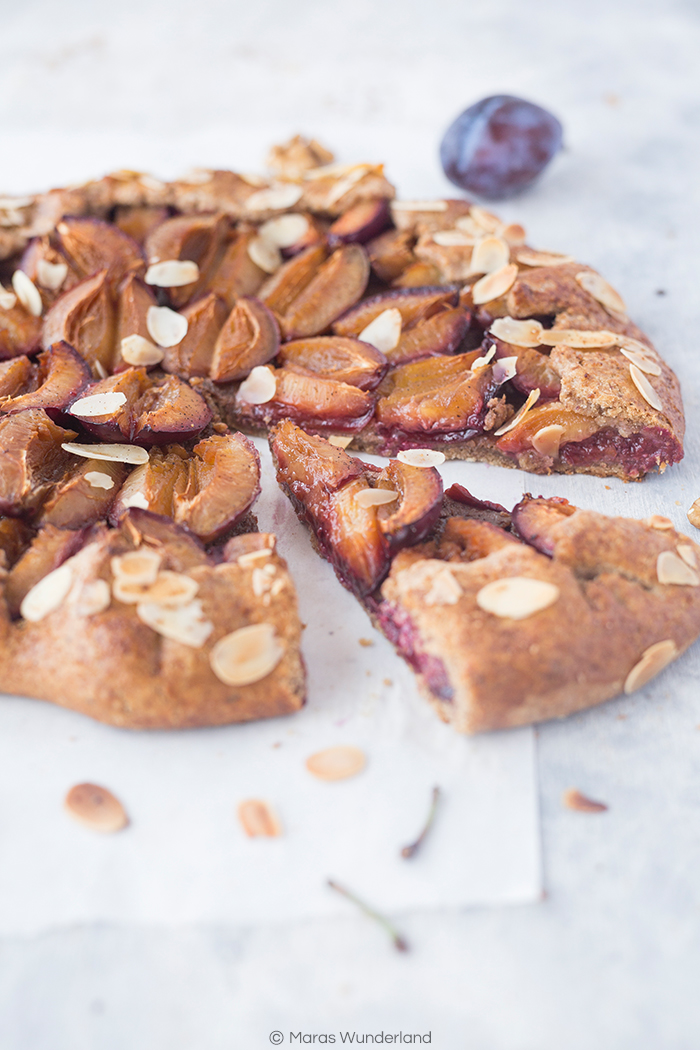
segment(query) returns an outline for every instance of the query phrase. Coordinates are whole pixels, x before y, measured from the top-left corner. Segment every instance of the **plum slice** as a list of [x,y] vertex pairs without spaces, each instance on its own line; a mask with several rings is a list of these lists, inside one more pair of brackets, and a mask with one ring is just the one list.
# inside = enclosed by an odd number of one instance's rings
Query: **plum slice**
[[279,316],[284,314],[292,305],[294,301],[308,286],[328,256],[328,252],[325,244],[317,244],[310,247],[283,264],[262,286],[259,291],[259,298]]
[[0,568],[8,569],[12,567],[28,547],[34,535],[34,530],[19,518],[0,517]]
[[197,443],[188,464],[187,486],[183,492],[175,492],[173,499],[173,517],[176,523],[186,526],[205,542],[212,542],[236,524],[250,508],[260,492],[260,462],[258,454],[251,441],[238,432],[224,435],[216,434]]
[[61,529],[75,530],[107,518],[111,507],[127,473],[127,467],[121,462],[85,459],[81,457],[55,485],[50,496],[43,505],[40,518],[40,525],[50,524]]
[[116,300],[116,328],[115,347],[111,370],[118,371],[129,367],[129,363],[123,359],[121,345],[123,339],[136,335],[152,343],[152,338],[148,330],[147,317],[149,308],[158,304],[155,295],[145,283],[134,275],[129,275],[118,289]]
[[516,374],[511,379],[513,387],[520,393],[526,396],[534,389],[540,389],[540,396],[543,400],[557,398],[561,389],[561,377],[550,364],[548,355],[536,349],[517,346],[491,336],[484,343],[484,353],[488,350],[490,345],[495,345],[497,359],[516,357]]
[[133,469],[123,484],[113,504],[110,515],[111,524],[117,524],[130,508],[139,507],[157,515],[172,517],[174,495],[186,491],[188,476],[188,454],[184,447],[179,445],[170,445],[163,448],[153,448],[150,453],[148,462]]
[[184,377],[205,376],[209,373],[217,339],[227,316],[227,308],[224,302],[212,293],[186,306],[181,312],[188,322],[187,333],[180,343],[165,350],[162,366],[164,370]]
[[252,260],[248,250],[251,242],[258,234],[253,230],[245,230],[239,232],[226,247],[222,257],[214,271],[207,281],[206,288],[225,302],[230,311],[240,296],[256,295],[267,278],[267,274]]
[[516,535],[542,553],[551,557],[554,552],[554,539],[552,529],[565,518],[575,513],[576,507],[571,505],[567,500],[559,497],[545,498],[534,498],[527,493],[511,512],[513,530]]
[[167,207],[151,205],[123,205],[116,208],[113,221],[115,226],[134,240],[139,246],[143,247],[148,236],[162,223],[170,216]]
[[398,493],[398,502],[378,506],[377,513],[379,528],[393,550],[420,542],[431,532],[440,517],[442,502],[443,488],[441,476],[435,468],[419,468],[392,459],[377,480],[377,487],[390,489]]
[[30,409],[0,418],[0,512],[12,517],[37,509],[48,495],[54,483],[63,477],[73,458],[61,448],[62,443],[69,442],[77,436],[76,432],[58,427],[42,409]]
[[359,244],[348,244],[336,250],[320,267],[301,293],[294,298],[290,306],[280,317],[280,326],[287,340],[321,334],[362,296],[368,281],[370,269],[367,254]]
[[168,292],[171,304],[176,309],[197,298],[204,289],[211,290],[208,286],[208,281],[214,274],[222,258],[230,229],[228,217],[221,214],[207,215],[181,215],[168,219],[156,227],[146,239],[145,250],[149,263],[177,260],[187,260],[195,262],[199,269],[199,276],[196,281],[183,286],[170,288]]
[[277,358],[283,367],[304,374],[313,373],[369,391],[377,386],[387,370],[388,364],[385,356],[370,344],[351,337],[331,336],[320,336],[288,342],[282,345]]
[[0,363],[0,398],[13,398],[20,394],[28,392],[38,385],[36,368],[24,354]]
[[10,309],[0,309],[0,361],[31,353],[41,345],[42,325],[42,318],[33,316],[18,303]]
[[454,287],[436,286],[424,286],[407,289],[398,289],[382,293],[363,300],[334,322],[333,327],[334,333],[347,336],[359,336],[362,331],[384,311],[391,308],[400,310],[403,329],[429,317],[447,307],[457,307],[459,297],[458,292]]
[[388,203],[385,199],[360,201],[333,222],[328,231],[328,243],[332,247],[345,243],[358,243],[363,244],[382,233],[391,224],[391,215]]
[[243,390],[239,391],[236,400],[237,409],[245,417],[268,425],[287,417],[311,430],[356,431],[362,428],[373,414],[374,402],[371,395],[355,386],[311,374],[302,374],[283,367],[273,372],[276,385],[273,397],[264,404],[250,404],[245,401]]
[[[590,437],[600,429],[596,420],[565,407],[556,400],[542,405],[538,404],[527,412],[514,427],[498,438],[497,447],[505,453],[516,454],[531,448],[551,461],[558,458],[560,448],[568,442],[580,442]],[[545,428],[548,432],[543,435]]]
[[76,270],[71,261],[51,244],[48,236],[32,238],[21,257],[20,268],[32,281],[39,290],[45,309],[50,307],[62,293],[68,290],[80,281],[83,275]]
[[215,343],[210,369],[210,376],[216,382],[228,382],[244,378],[256,366],[265,364],[273,359],[278,353],[280,342],[278,325],[270,309],[259,300],[251,297],[241,297],[224,324]]
[[397,288],[410,288],[434,285],[438,284],[441,278],[441,273],[437,266],[432,263],[424,261],[416,261],[406,268],[397,278],[392,281],[392,287]]
[[108,271],[105,269],[79,283],[60,297],[46,315],[43,328],[42,345],[46,350],[55,343],[63,341],[73,347],[91,366],[94,374],[105,373],[110,368],[114,352],[115,328],[115,313],[108,281]]
[[0,401],[0,413],[10,414],[27,409],[44,409],[50,412],[65,408],[91,380],[91,372],[86,362],[73,348],[62,342],[39,354],[38,361],[37,385],[35,389],[15,397],[9,397]]
[[470,326],[471,314],[460,307],[447,308],[438,311],[410,326],[402,332],[398,344],[392,349],[385,352],[390,364],[400,364],[429,356],[451,354],[455,352],[462,342]]
[[129,273],[143,274],[145,267],[143,252],[137,243],[127,234],[112,224],[93,217],[65,217],[57,224],[56,233],[60,249],[81,277],[88,277],[101,271],[107,271],[111,284],[115,284]]
[[87,529],[72,531],[66,530],[50,525],[46,525],[41,528],[32,542],[9,572],[4,593],[11,617],[18,617],[22,601],[31,588],[47,575],[80,550],[84,541]]
[[391,283],[401,276],[415,261],[415,256],[412,249],[414,238],[410,231],[391,229],[369,242],[366,246],[372,269],[379,279],[387,283]]

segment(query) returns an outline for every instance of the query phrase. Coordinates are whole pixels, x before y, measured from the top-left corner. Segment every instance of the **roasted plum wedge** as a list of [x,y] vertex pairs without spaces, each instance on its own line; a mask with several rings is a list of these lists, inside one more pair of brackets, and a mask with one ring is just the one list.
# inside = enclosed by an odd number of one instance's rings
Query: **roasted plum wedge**
[[0,458],[0,514],[12,517],[37,510],[49,495],[55,482],[64,476],[73,458],[61,446],[77,437],[76,431],[64,429],[55,424],[42,409],[29,409],[18,413],[0,417],[0,447],[2,451]]
[[457,287],[435,286],[424,286],[407,289],[398,289],[381,293],[363,300],[349,310],[334,322],[332,327],[335,334],[356,337],[387,309],[397,309],[401,316],[402,331],[411,325],[426,319],[447,307],[457,307],[459,302],[459,293]]
[[347,244],[337,250],[323,263],[303,290],[298,294],[280,317],[280,326],[287,340],[323,334],[339,316],[360,299],[368,283],[370,269],[368,256],[359,244]]
[[366,390],[374,389],[387,371],[388,363],[385,355],[370,344],[351,337],[333,336],[320,336],[286,342],[279,349],[278,360],[284,368],[304,374],[312,373]]
[[217,383],[229,382],[245,378],[254,367],[268,363],[276,357],[280,343],[279,329],[272,311],[259,300],[252,297],[240,297],[220,331],[214,346],[209,372],[211,378]]
[[156,226],[145,241],[145,251],[149,264],[146,280],[152,280],[150,267],[162,262],[185,261],[196,263],[195,280],[180,286],[166,288],[170,303],[176,310],[195,299],[205,290],[210,290],[208,284],[222,260],[230,230],[229,220],[224,214],[208,215],[181,215],[170,218]]
[[5,361],[0,361],[0,399],[11,399],[34,390],[38,385],[38,370],[32,361],[25,354]]
[[554,550],[554,541],[551,530],[563,519],[575,513],[576,508],[565,499],[559,497],[543,498],[534,498],[529,494],[525,494],[522,499],[511,511],[512,528],[515,535],[542,553],[552,557]]
[[75,349],[88,363],[96,376],[107,373],[112,363],[116,330],[116,312],[110,289],[108,269],[104,269],[82,281],[61,295],[45,316],[41,341],[44,350],[59,342],[64,342]]
[[363,244],[382,233],[391,224],[391,215],[388,203],[385,199],[360,201],[333,222],[328,231],[328,243],[332,247],[345,243],[358,243]]
[[76,457],[63,477],[55,483],[50,495],[43,504],[39,520],[40,525],[51,525],[64,530],[76,530],[106,519],[127,474],[126,465],[119,462]]
[[286,418],[302,424],[312,431],[341,432],[352,432],[361,429],[371,418],[374,408],[374,400],[371,394],[353,385],[309,373],[303,374],[288,368],[267,369],[274,383],[274,390],[264,403],[249,402],[247,384],[243,384],[236,395],[236,410],[243,425],[268,425]]
[[380,505],[377,509],[379,528],[387,540],[392,551],[422,541],[434,528],[440,516],[442,504],[443,488],[441,476],[435,468],[420,468],[392,459],[376,480],[376,486],[397,493],[397,502]]
[[41,345],[42,335],[42,319],[29,313],[21,304],[17,303],[9,309],[0,308],[0,361],[32,353]]
[[57,224],[56,231],[58,246],[78,274],[85,278],[104,270],[108,275],[111,284],[115,285],[130,273],[142,275],[145,269],[145,261],[142,249],[130,236],[111,223],[92,217],[65,217]]
[[284,315],[291,307],[296,298],[307,288],[328,256],[328,249],[324,242],[309,247],[286,262],[270,277],[262,285],[259,290],[259,297],[278,317]]
[[210,370],[216,343],[227,316],[227,307],[223,300],[214,294],[210,293],[185,307],[181,312],[188,322],[187,332],[180,342],[165,350],[162,366],[165,371],[187,378],[207,376]]
[[14,565],[8,575],[5,588],[5,597],[10,615],[15,618],[19,616],[21,603],[28,592],[45,576],[58,567],[81,548],[88,530],[84,528],[77,530],[67,530],[48,524],[40,528],[30,545]]
[[0,413],[5,414],[15,413],[27,409],[44,409],[51,415],[60,414],[91,381],[91,372],[85,360],[71,347],[64,343],[58,343],[37,357],[36,374],[27,377],[26,384],[30,389],[15,396],[0,399]]

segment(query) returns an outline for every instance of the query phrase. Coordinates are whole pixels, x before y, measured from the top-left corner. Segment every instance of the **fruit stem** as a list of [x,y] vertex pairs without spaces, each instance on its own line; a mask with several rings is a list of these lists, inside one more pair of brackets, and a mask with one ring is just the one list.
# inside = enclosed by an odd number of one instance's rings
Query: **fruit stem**
[[399,951],[404,952],[409,950],[408,943],[387,918],[375,910],[351,892],[333,880],[328,878],[327,885],[354,903],[362,911],[369,917],[376,921],[386,930],[391,938],[395,948]]
[[436,786],[432,789],[430,809],[424,826],[416,840],[412,843],[402,848],[399,854],[405,859],[410,859],[417,853],[428,833],[433,823],[440,795],[440,788]]

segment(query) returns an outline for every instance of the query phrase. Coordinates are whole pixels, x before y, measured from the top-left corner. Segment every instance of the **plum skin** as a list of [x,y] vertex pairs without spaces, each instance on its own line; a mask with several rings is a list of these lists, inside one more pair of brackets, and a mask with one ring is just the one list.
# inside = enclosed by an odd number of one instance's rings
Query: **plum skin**
[[461,113],[446,131],[440,146],[440,157],[444,172],[453,184],[491,200],[504,199],[529,186],[540,174],[562,146],[563,127],[557,118],[539,106],[514,96],[500,95],[481,100]]

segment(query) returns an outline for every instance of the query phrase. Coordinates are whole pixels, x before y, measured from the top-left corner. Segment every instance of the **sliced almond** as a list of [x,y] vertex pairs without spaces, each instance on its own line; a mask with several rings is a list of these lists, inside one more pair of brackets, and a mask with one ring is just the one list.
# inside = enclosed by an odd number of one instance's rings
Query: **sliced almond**
[[236,560],[239,565],[243,567],[248,567],[259,561],[268,559],[272,554],[272,550],[268,548],[250,551],[240,555]]
[[189,260],[177,260],[173,259],[154,262],[148,267],[144,280],[146,284],[158,287],[182,287],[197,281],[199,277],[199,268],[196,262]]
[[626,306],[623,300],[613,287],[599,274],[593,271],[582,271],[576,275],[576,280],[580,286],[598,301],[603,307],[614,315],[626,315]]
[[470,269],[472,273],[490,274],[502,269],[509,263],[510,255],[510,248],[506,241],[496,236],[488,236],[479,241],[475,247],[471,258]]
[[125,604],[149,603],[170,609],[189,605],[199,589],[198,582],[186,575],[166,570],[159,572],[155,580],[149,583],[137,583],[123,576],[116,576],[113,582],[112,589],[113,597]]
[[576,349],[588,349],[603,348],[617,344],[619,337],[614,333],[606,330],[588,331],[573,329],[543,329],[541,341],[542,345],[557,346],[564,345]]
[[445,462],[445,456],[442,452],[435,450],[419,448],[398,451],[396,459],[408,465],[423,468],[431,468],[439,466]]
[[248,799],[241,802],[238,806],[237,811],[239,822],[248,837],[279,837],[282,833],[280,821],[270,805],[265,801],[257,799]]
[[697,558],[695,548],[690,544],[678,544],[676,549],[683,561],[692,568],[697,568]]
[[120,348],[122,357],[127,364],[135,366],[148,366],[160,363],[164,357],[164,351],[153,343],[141,336],[135,335],[124,337],[121,341]]
[[499,386],[513,378],[517,373],[517,356],[508,356],[510,357],[501,358],[495,361],[493,365],[493,374],[494,380]]
[[485,209],[477,205],[473,205],[470,209],[469,216],[484,230],[488,232],[495,232],[502,226],[501,222],[498,217],[489,212]]
[[545,609],[558,600],[560,593],[558,586],[548,582],[527,577],[516,576],[493,581],[480,589],[476,596],[476,603],[483,610],[499,617],[518,620],[526,618]]
[[398,492],[389,489],[379,488],[368,488],[359,490],[354,497],[355,502],[361,507],[366,508],[388,504],[396,501],[398,497]]
[[325,204],[328,208],[340,201],[345,194],[358,183],[368,174],[373,170],[371,165],[360,164],[355,166],[339,179],[335,185],[328,194]]
[[145,585],[152,584],[156,579],[160,570],[163,555],[149,547],[142,547],[137,550],[127,552],[123,555],[111,557],[110,567],[114,577],[138,585]]
[[569,263],[574,261],[573,257],[557,253],[543,251],[539,251],[528,248],[520,248],[515,253],[517,261],[523,265],[534,267],[544,267],[555,266]]
[[693,502],[687,513],[688,520],[695,528],[700,528],[700,498]]
[[435,244],[445,247],[472,247],[475,243],[475,238],[471,236],[466,232],[458,229],[436,230],[432,235],[432,239]]
[[420,212],[441,212],[446,211],[448,206],[446,200],[428,200],[424,201],[418,200],[411,200],[403,201],[395,200],[391,202],[391,209],[397,211]]
[[98,614],[108,608],[111,603],[111,591],[108,583],[100,578],[82,584],[75,598],[74,605],[75,614],[82,617],[87,617]]
[[307,234],[310,224],[304,215],[296,213],[289,213],[269,220],[261,225],[258,232],[263,239],[279,248],[288,248],[298,243]]
[[518,246],[523,244],[526,238],[526,233],[525,229],[522,225],[513,223],[503,227],[499,231],[499,235],[512,246]]
[[518,320],[507,316],[502,318],[498,318],[490,325],[489,334],[512,345],[529,348],[539,346],[542,342],[543,329],[541,323],[535,320]]
[[293,183],[286,183],[259,190],[248,197],[245,203],[246,210],[250,212],[257,212],[283,210],[293,207],[301,198],[303,191],[301,187]]
[[0,283],[0,308],[4,310],[12,310],[15,306],[17,302],[17,297],[15,293],[5,289]]
[[700,586],[700,575],[672,550],[664,550],[657,557],[657,577],[660,584],[665,585]]
[[263,237],[259,236],[252,239],[248,245],[247,251],[249,256],[253,263],[265,272],[269,274],[273,274],[278,270],[282,263],[282,257],[278,246]]
[[107,473],[100,471],[88,471],[84,476],[86,480],[91,487],[107,490],[111,490],[115,483],[113,478]]
[[66,263],[62,262],[53,263],[43,258],[38,258],[36,269],[37,277],[37,283],[48,290],[56,291],[63,285],[68,273],[68,267]]
[[513,429],[520,423],[537,401],[540,395],[540,390],[537,388],[530,392],[525,402],[514,416],[505,424],[500,428],[494,432],[494,436],[499,437]]
[[105,833],[112,833],[124,829],[130,822],[122,805],[116,797],[104,787],[88,783],[73,786],[65,798],[64,807],[71,817],[93,830]]
[[116,391],[112,391],[85,396],[74,402],[70,409],[70,414],[80,418],[88,419],[105,416],[112,416],[126,403],[127,399],[124,393]]
[[356,775],[364,769],[366,764],[366,758],[364,752],[357,747],[346,745],[338,745],[315,753],[308,758],[305,764],[308,771],[317,778],[327,781],[334,781],[348,778]]
[[123,444],[84,444],[67,442],[60,445],[64,450],[75,455],[90,459],[120,462],[135,465],[147,463],[149,458],[147,449],[138,446]]
[[633,382],[638,391],[651,407],[658,411],[663,411],[663,405],[658,395],[647,378],[635,364],[630,364],[629,369],[630,375]]
[[22,601],[20,608],[20,614],[26,620],[32,622],[39,622],[62,605],[73,584],[73,577],[72,566],[68,563],[64,563],[44,577],[29,590]]
[[658,530],[666,530],[673,529],[673,522],[668,517],[655,514],[646,519],[646,523],[651,527]]
[[247,404],[265,404],[275,397],[277,381],[273,370],[265,366],[255,366],[241,385],[237,393],[237,399]]
[[132,492],[121,501],[122,509],[134,508],[148,510],[149,508],[149,501],[143,492],[137,490]]
[[276,634],[274,626],[268,623],[250,624],[228,634],[214,645],[209,656],[211,668],[219,680],[230,686],[243,686],[255,683],[267,677],[279,663],[285,653],[285,647]]
[[572,788],[564,792],[563,799],[563,804],[568,808],[579,812],[596,813],[607,811],[609,807],[604,803],[593,800],[586,796],[576,789]]
[[99,359],[94,359],[93,366],[97,374],[100,379],[106,379],[108,375],[107,371],[102,363]]
[[353,442],[353,436],[341,435],[330,435],[327,439],[329,444],[344,449],[348,447]]
[[560,424],[552,424],[542,428],[535,433],[531,440],[532,445],[540,455],[556,458],[558,457],[561,440],[566,428]]
[[463,594],[462,588],[448,567],[438,571],[433,578],[430,589],[425,596],[425,605],[432,606],[455,605]]
[[511,288],[517,277],[517,266],[513,264],[508,264],[478,280],[473,286],[472,291],[473,304],[480,305],[489,302],[502,296]]
[[188,604],[172,608],[155,603],[141,602],[136,607],[136,613],[141,621],[163,637],[193,648],[201,648],[214,629],[214,624],[204,616],[201,600],[196,599]]
[[43,305],[40,293],[30,278],[20,269],[14,271],[12,278],[12,285],[17,298],[23,307],[31,314],[37,317],[41,316],[43,309]]
[[151,337],[158,346],[168,348],[179,344],[188,332],[188,321],[185,316],[167,307],[149,306],[147,313],[147,329]]
[[469,215],[463,215],[456,219],[455,224],[455,228],[459,230],[469,238],[472,243],[475,243],[484,237],[485,233],[488,232]]
[[654,644],[647,648],[638,662],[627,675],[624,686],[624,693],[629,694],[642,687],[665,668],[678,655],[679,651],[674,641],[668,639]]
[[648,356],[637,351],[620,346],[620,353],[624,356],[642,372],[650,375],[659,376],[663,373],[659,364]]
[[496,351],[495,345],[492,345],[489,349],[486,354],[474,360],[470,369],[473,372],[477,371],[489,364],[495,355]]
[[383,353],[390,351],[398,345],[400,339],[402,326],[402,317],[398,308],[388,308],[383,311],[360,332],[359,339],[370,344]]

